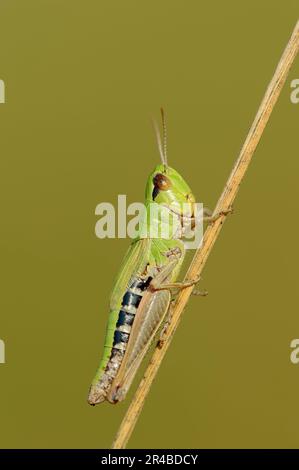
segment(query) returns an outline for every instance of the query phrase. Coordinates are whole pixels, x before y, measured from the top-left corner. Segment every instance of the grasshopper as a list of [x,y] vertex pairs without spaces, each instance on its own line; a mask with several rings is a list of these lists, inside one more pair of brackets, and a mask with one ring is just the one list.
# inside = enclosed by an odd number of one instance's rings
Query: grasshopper
[[[110,311],[106,334],[103,356],[91,385],[88,400],[91,405],[95,405],[106,400],[112,404],[123,400],[144,357],[167,315],[171,303],[173,291],[195,284],[198,280],[187,282],[176,282],[185,256],[185,249],[183,241],[186,218],[192,224],[196,216],[195,198],[189,186],[179,173],[167,164],[166,129],[164,113],[161,108],[163,133],[162,139],[157,125],[154,123],[161,162],[148,177],[145,194],[145,221],[150,220],[150,233],[141,229],[138,235],[132,242],[123,261],[110,298]],[[170,220],[171,228],[168,232],[164,230],[162,235],[157,236],[166,220]],[[149,217],[153,208],[155,209],[155,217]],[[205,218],[211,221],[215,220],[215,216]]]

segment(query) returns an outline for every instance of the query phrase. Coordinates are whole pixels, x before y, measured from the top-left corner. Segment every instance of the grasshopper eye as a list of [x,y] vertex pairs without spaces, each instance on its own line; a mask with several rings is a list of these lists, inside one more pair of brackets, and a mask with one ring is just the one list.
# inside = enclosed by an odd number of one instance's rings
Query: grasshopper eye
[[156,189],[157,188],[159,190],[163,190],[161,191],[168,190],[171,186],[171,182],[168,177],[160,173],[157,173],[153,179],[153,183]]

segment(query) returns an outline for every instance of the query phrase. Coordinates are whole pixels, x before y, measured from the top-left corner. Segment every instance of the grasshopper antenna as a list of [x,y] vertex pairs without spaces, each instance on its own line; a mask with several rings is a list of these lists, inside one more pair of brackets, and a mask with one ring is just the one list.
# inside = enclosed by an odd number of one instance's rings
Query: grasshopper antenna
[[166,167],[168,166],[167,155],[167,133],[166,122],[164,110],[161,106],[160,112],[161,111],[162,122],[163,134],[163,144],[164,166]]
[[155,119],[152,119],[152,121],[155,133],[159,151],[161,160],[165,168],[165,170],[168,165],[167,160],[167,142],[166,125],[164,111],[162,107],[161,110],[162,121],[163,135],[163,144],[162,141],[160,132],[159,127]]
[[161,160],[164,165],[165,165],[164,155],[163,152],[161,138],[159,128],[156,121],[153,119],[152,118],[152,122],[154,129],[156,137],[158,148],[160,155]]

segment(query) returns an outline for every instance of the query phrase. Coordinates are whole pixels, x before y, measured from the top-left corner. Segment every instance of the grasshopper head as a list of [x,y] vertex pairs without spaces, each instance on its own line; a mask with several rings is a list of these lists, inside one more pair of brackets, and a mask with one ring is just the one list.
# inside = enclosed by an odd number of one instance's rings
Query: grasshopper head
[[146,202],[154,202],[162,205],[179,215],[189,217],[193,216],[195,200],[194,196],[189,186],[179,173],[174,169],[163,164],[158,164],[147,180],[146,192]]
[[168,166],[167,159],[166,132],[166,127],[163,109],[161,109],[163,129],[163,146],[158,127],[154,121],[154,124],[158,146],[162,163],[156,166],[153,172],[149,176],[146,187],[146,201],[161,204],[177,214],[182,216],[191,217],[194,215],[194,209],[195,199],[188,184],[176,170]]

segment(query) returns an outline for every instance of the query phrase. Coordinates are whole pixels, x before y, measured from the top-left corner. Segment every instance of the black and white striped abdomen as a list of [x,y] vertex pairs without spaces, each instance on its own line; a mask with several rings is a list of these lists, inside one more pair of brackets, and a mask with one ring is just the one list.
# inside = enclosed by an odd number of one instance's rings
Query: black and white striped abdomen
[[114,335],[113,348],[118,350],[125,351],[128,343],[130,334],[137,310],[140,303],[143,295],[147,288],[152,278],[148,277],[147,279],[138,278],[133,281],[128,288],[123,297]]

